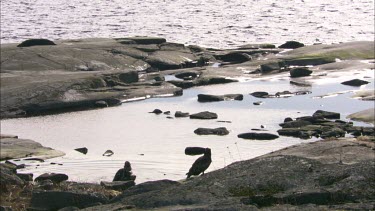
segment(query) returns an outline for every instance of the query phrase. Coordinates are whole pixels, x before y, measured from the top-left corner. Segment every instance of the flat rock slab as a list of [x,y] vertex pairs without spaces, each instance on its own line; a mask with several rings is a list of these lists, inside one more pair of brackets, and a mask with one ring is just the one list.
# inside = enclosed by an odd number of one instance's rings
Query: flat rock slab
[[1,140],[0,138],[0,149],[1,151],[0,156],[0,160],[9,159],[21,158],[33,156],[31,157],[37,157],[42,159],[46,159],[56,157],[64,156],[66,154],[62,152],[51,148],[42,146],[40,143],[31,140],[25,139],[6,138],[2,138]]
[[374,126],[375,124],[375,108],[372,108],[368,109],[351,114],[346,117],[356,121],[360,121],[373,124]]

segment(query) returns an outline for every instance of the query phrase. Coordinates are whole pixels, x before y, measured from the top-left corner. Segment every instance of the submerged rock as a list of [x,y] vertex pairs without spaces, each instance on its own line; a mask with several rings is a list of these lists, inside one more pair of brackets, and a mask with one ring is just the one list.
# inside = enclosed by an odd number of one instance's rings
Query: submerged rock
[[190,119],[217,119],[218,117],[219,116],[215,113],[207,111],[203,111],[205,112],[201,112],[193,114],[190,115]]
[[344,85],[355,86],[360,86],[370,83],[370,82],[358,79],[355,79],[347,81],[340,83]]
[[279,138],[279,136],[273,134],[267,133],[243,133],[238,135],[238,138],[248,139],[259,140],[271,140]]
[[214,129],[208,128],[199,128],[194,131],[195,134],[200,135],[219,135],[223,136],[224,135],[228,135],[229,133],[229,131],[224,127],[220,127],[218,128],[212,128]]

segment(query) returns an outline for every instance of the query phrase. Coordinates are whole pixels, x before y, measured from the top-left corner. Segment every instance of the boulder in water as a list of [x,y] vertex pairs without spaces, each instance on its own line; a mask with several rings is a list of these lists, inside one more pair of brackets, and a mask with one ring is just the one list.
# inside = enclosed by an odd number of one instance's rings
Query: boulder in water
[[340,83],[344,85],[355,86],[361,86],[369,83],[370,82],[358,79],[355,79],[347,81]]
[[190,115],[190,119],[217,119],[218,117],[219,116],[215,113],[207,111],[203,111],[205,112],[201,112],[194,114]]
[[77,148],[73,150],[75,150],[83,154],[87,154],[88,150],[86,147],[82,147],[84,148]]

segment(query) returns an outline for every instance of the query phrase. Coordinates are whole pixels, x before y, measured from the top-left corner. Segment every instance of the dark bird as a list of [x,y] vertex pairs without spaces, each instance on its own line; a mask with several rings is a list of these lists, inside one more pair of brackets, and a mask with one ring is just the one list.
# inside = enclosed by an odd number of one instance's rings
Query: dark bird
[[204,171],[209,167],[212,161],[211,158],[211,150],[210,148],[206,148],[203,156],[199,157],[193,164],[189,171],[186,175],[187,175],[187,178],[190,178],[191,175],[198,175],[202,173],[202,175],[204,175]]

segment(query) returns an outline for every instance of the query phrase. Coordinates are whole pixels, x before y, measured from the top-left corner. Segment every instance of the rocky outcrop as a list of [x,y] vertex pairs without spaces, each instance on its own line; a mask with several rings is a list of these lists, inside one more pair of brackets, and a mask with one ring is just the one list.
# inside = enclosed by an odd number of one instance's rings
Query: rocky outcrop
[[195,134],[200,135],[219,135],[221,136],[230,134],[229,133],[229,131],[224,127],[220,127],[218,128],[199,128],[194,131]]
[[[372,207],[375,193],[371,186],[375,185],[372,178],[375,165],[373,158],[373,151],[374,143],[357,141],[352,139],[340,139],[314,142],[294,146],[252,159],[234,163],[222,169],[210,172],[202,176],[179,183],[174,183],[155,189],[151,188],[146,191],[135,191],[144,188],[137,185],[127,190],[113,200],[110,204],[93,207],[86,210],[115,210],[124,205],[134,205],[137,210],[161,209],[176,210],[256,210],[260,209],[275,210],[302,210],[306,209],[315,210],[328,210],[333,207],[338,208]],[[149,183],[158,184],[158,181]]]

